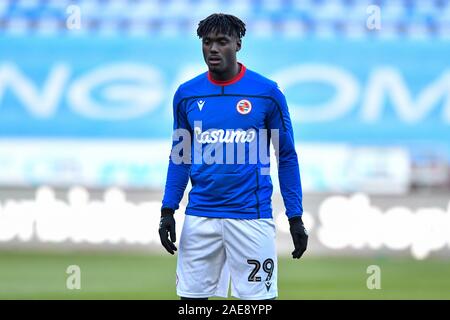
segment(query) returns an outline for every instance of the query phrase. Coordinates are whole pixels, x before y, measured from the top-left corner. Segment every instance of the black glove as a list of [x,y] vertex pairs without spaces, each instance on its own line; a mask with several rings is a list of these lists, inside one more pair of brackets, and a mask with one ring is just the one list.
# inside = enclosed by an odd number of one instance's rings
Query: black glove
[[308,234],[303,224],[301,216],[296,216],[289,219],[290,228],[290,232],[292,237],[295,249],[292,253],[292,257],[295,259],[299,259],[303,254],[306,250],[308,241]]
[[[173,255],[177,249],[174,244],[176,240],[175,220],[173,216],[174,214],[174,210],[169,208],[161,208],[161,215],[159,227],[159,232],[161,243],[168,252]],[[170,241],[169,238],[169,232],[170,234]]]

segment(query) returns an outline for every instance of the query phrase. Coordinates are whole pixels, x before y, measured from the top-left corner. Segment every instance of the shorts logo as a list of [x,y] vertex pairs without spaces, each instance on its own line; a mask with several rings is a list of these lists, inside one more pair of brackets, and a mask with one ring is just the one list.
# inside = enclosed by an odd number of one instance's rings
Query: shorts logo
[[252,107],[250,101],[246,100],[241,100],[237,103],[236,108],[239,113],[244,115],[249,113],[251,111]]

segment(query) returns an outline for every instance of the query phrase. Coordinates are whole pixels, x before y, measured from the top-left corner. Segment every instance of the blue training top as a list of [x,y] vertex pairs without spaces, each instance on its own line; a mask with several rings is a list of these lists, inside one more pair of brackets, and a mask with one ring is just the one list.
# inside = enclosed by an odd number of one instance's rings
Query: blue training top
[[270,164],[268,160],[270,140],[273,144],[278,162],[278,173],[280,188],[288,218],[302,215],[302,192],[299,169],[291,122],[286,100],[276,83],[250,70],[240,63],[241,69],[238,75],[230,81],[216,81],[206,72],[182,84],[176,92],[173,100],[174,130],[173,142],[162,206],[167,208],[178,209],[189,179],[192,185],[185,214],[205,217],[247,219],[272,218],[272,208],[271,199],[273,188],[269,172]]

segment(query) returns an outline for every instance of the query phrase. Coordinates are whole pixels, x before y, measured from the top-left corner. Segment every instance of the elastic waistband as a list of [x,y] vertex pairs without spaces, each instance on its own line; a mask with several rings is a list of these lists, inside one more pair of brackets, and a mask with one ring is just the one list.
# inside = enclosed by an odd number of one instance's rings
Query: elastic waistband
[[188,215],[204,217],[217,218],[243,219],[272,218],[272,210],[264,211],[260,211],[260,213],[233,212],[225,211],[205,211],[191,208],[187,208],[185,214]]

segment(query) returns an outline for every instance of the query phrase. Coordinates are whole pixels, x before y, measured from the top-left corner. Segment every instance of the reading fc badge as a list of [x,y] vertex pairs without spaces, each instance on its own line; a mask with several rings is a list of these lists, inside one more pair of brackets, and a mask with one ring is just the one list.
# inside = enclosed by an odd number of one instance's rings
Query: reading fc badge
[[241,100],[237,103],[236,108],[239,113],[244,115],[249,113],[251,111],[252,107],[250,101],[246,100]]

